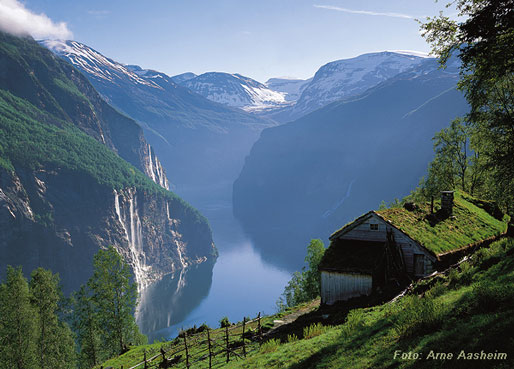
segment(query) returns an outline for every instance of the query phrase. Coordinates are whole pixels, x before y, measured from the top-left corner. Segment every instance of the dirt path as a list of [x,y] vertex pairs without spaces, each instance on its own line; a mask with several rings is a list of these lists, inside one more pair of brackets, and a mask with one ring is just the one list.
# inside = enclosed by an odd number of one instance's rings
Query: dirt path
[[274,320],[274,325],[271,330],[266,334],[271,336],[275,332],[281,327],[285,325],[289,324],[295,321],[299,317],[312,311],[316,309],[320,306],[320,299],[316,299],[311,302],[307,305],[291,313],[280,318],[281,319]]

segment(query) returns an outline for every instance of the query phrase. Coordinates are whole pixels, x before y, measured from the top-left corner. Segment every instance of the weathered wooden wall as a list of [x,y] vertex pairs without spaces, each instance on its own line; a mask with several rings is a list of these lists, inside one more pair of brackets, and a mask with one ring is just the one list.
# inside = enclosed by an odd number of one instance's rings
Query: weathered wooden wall
[[321,302],[330,305],[338,301],[360,296],[370,294],[372,290],[372,275],[353,273],[342,273],[322,271],[321,276]]
[[[345,233],[338,237],[341,239],[352,240],[359,240],[383,242],[387,242],[387,230],[390,229],[393,231],[395,241],[397,245],[401,247],[407,272],[414,276],[420,276],[427,275],[433,272],[433,264],[436,260],[436,258],[421,247],[414,241],[405,234],[389,224],[375,214],[370,214],[370,217],[364,220],[359,224]],[[424,274],[414,275],[414,254],[420,254],[425,255]],[[371,230],[370,225],[373,224],[378,224],[378,230]]]

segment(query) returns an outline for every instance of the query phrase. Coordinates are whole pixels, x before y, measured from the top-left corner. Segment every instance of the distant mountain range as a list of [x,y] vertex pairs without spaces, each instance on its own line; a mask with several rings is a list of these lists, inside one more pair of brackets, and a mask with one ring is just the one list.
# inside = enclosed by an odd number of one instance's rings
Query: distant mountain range
[[[245,156],[263,128],[275,125],[272,121],[264,119],[237,109],[213,102],[183,86],[174,82],[173,78],[157,71],[144,69],[134,65],[124,65],[104,56],[90,47],[75,41],[42,41],[41,43],[62,58],[81,70],[93,85],[108,102],[121,111],[133,118],[144,128],[147,138],[159,155],[173,185],[180,186],[202,185],[220,183],[231,183],[240,171]],[[188,74],[174,80],[183,81],[190,77],[199,78]]]
[[[357,81],[364,79],[375,85],[358,95],[334,102],[290,123],[264,130],[252,150],[238,179],[234,184],[233,199],[234,213],[263,252],[264,258],[295,267],[301,266],[303,251],[311,238],[327,238],[330,233],[366,211],[377,208],[382,200],[389,201],[406,195],[417,185],[433,155],[432,138],[437,131],[448,125],[452,119],[468,111],[468,107],[461,93],[455,89],[458,78],[458,63],[452,63],[446,70],[440,70],[436,60],[381,54],[363,59],[368,61],[393,57],[403,62],[407,70],[381,82],[376,82],[397,70],[383,66],[380,73],[371,73],[374,77],[364,78],[365,74],[362,70],[353,74]],[[318,72],[311,85],[325,80],[326,73]],[[332,93],[344,96],[345,92],[336,90]],[[328,72],[338,69],[334,67],[326,68]],[[357,91],[360,83],[352,83]],[[301,97],[307,96],[308,86]]]
[[172,77],[173,81],[199,94],[212,101],[233,107],[237,107],[260,116],[267,117],[281,123],[297,119],[332,102],[355,96],[380,83],[419,64],[427,57],[415,52],[390,52],[389,51],[364,54],[353,58],[334,61],[322,66],[313,77],[306,80],[283,78],[271,78],[264,84],[239,74],[233,74],[213,72],[197,75],[193,73],[185,73]]

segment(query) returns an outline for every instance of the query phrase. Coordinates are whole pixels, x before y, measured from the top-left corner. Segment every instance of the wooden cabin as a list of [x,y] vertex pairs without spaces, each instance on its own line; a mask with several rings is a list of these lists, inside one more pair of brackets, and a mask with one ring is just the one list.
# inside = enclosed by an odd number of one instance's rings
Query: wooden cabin
[[[374,291],[392,283],[398,283],[406,278],[415,279],[431,274],[436,268],[438,262],[442,256],[475,244],[489,237],[493,237],[503,234],[507,231],[507,221],[499,216],[497,211],[488,213],[484,209],[485,205],[467,195],[458,193],[454,203],[454,193],[446,191],[442,195],[440,209],[434,214],[430,214],[429,207],[421,210],[416,205],[368,212],[334,233],[329,238],[331,242],[319,266],[321,274],[321,300],[323,304],[332,304],[338,301],[370,294]],[[487,236],[480,239],[475,238],[481,233]]]

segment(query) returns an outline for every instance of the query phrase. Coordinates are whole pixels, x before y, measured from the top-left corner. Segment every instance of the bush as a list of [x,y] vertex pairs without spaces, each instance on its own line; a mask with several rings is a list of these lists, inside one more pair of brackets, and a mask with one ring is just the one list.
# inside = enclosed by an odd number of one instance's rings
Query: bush
[[502,259],[506,254],[506,248],[508,248],[508,243],[504,240],[491,244],[488,248],[483,248],[477,251],[474,256],[476,259],[476,263],[477,267],[481,270],[485,270],[502,260]]
[[483,281],[474,285],[471,293],[466,297],[463,305],[467,308],[467,312],[483,313],[492,312],[500,310],[504,307],[512,306],[514,303],[514,291],[510,286],[504,285],[498,285],[491,282],[487,282]]
[[349,312],[347,316],[346,321],[342,328],[343,333],[345,336],[349,336],[364,326],[364,314],[362,309],[354,309]]
[[322,334],[327,331],[328,327],[324,327],[321,323],[315,323],[303,329],[303,338],[305,339],[309,339]]
[[430,289],[430,295],[435,298],[436,297],[440,296],[447,292],[447,288],[443,282],[439,281]]
[[221,328],[229,327],[231,324],[228,318],[228,317],[224,316],[226,317],[224,317],[219,321],[220,325],[220,329]]
[[443,320],[445,313],[442,305],[436,303],[432,294],[429,291],[423,298],[416,296],[408,296],[403,298],[403,309],[397,314],[394,326],[397,333],[401,336],[408,337],[433,331],[439,327]]
[[276,351],[276,350],[281,343],[279,339],[270,339],[263,344],[260,349],[260,352],[264,353],[268,353]]
[[287,336],[287,342],[290,343],[298,341],[298,336],[295,334],[291,334]]
[[460,264],[458,270],[456,267],[450,271],[449,278],[449,286],[453,288],[460,286],[469,285],[472,283],[474,275],[476,274],[477,268],[473,266],[469,261],[465,261]]

